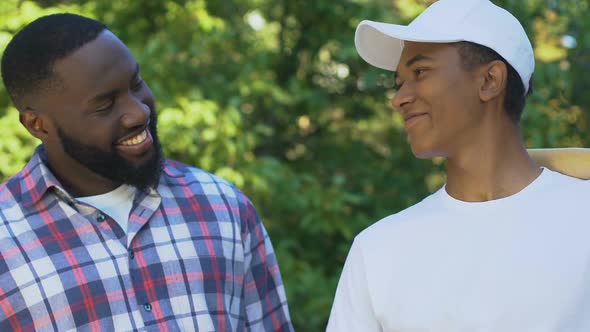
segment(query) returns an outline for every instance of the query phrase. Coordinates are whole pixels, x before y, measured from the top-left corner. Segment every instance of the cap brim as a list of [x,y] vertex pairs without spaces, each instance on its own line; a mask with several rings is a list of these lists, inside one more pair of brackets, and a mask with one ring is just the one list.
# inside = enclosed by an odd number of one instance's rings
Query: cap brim
[[401,55],[403,49],[404,41],[429,42],[454,42],[462,40],[454,36],[443,35],[435,31],[420,31],[410,26],[391,24],[364,20],[358,26],[355,33],[355,44],[358,54],[368,63],[376,67],[391,71],[395,71],[399,63]]

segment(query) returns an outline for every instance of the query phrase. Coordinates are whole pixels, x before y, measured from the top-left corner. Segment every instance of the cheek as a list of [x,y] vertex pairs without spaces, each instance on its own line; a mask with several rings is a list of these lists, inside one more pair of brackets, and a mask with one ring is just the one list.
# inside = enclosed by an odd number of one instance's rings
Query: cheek
[[467,80],[462,77],[455,77],[455,79],[445,80],[441,80],[433,84],[428,92],[431,95],[429,99],[434,110],[433,115],[437,121],[449,125],[460,122],[472,116],[471,112],[477,105],[477,99],[473,92],[473,82]]
[[97,147],[105,151],[111,151],[113,143],[117,138],[117,128],[113,125],[113,121],[108,121],[105,119],[86,119],[88,120],[65,125],[62,129],[62,132],[68,136],[69,138],[85,145]]

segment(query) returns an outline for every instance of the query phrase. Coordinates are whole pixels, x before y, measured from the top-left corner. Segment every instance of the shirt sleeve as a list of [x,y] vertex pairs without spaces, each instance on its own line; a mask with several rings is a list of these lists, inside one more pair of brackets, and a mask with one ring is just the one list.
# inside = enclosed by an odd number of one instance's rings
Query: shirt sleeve
[[270,239],[252,203],[247,201],[245,221],[246,233],[242,235],[244,240],[245,254],[245,266],[244,297],[246,320],[245,326],[247,331],[294,331],[290,318],[285,290],[278,265]]
[[326,332],[354,332],[358,331],[369,332],[381,332],[382,330],[375,316],[372,303],[370,297],[365,266],[360,246],[357,241],[354,241],[347,257],[337,288],[336,293],[328,323]]

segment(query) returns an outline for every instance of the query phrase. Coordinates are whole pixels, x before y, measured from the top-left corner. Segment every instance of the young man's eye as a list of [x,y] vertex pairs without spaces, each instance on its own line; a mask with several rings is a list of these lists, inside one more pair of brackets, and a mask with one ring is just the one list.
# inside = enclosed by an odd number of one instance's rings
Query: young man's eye
[[421,68],[416,68],[414,71],[415,75],[418,76],[426,72],[427,70],[427,68],[425,68],[419,67]]
[[397,91],[399,91],[401,88],[404,82],[403,81],[401,82],[397,82],[397,80],[394,84],[393,89]]

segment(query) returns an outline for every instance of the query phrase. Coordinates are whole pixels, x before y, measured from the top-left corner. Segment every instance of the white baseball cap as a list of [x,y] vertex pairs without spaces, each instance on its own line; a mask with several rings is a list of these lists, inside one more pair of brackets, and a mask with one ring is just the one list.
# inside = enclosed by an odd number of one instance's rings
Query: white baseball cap
[[372,65],[383,69],[395,71],[399,63],[403,47],[403,41],[442,43],[465,41],[471,42],[488,47],[503,57],[518,73],[527,93],[530,79],[533,73],[535,64],[533,49],[524,29],[517,19],[506,10],[493,4],[490,0],[439,0],[431,5],[407,26],[363,20],[358,26],[355,35],[355,45],[358,53],[365,61]]

